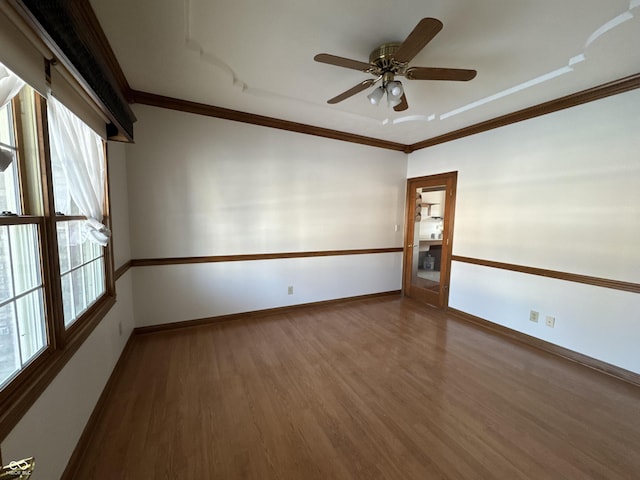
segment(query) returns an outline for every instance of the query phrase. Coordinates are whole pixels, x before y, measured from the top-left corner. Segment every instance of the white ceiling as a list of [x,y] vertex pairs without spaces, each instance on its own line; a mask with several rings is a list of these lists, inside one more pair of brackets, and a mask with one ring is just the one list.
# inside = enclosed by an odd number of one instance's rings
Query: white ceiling
[[[386,0],[325,0],[318,2],[292,0],[90,0],[93,7],[132,89],[408,144],[640,72],[640,0],[406,0],[392,3]],[[410,108],[403,112],[395,112],[385,104],[370,106],[366,90],[334,106],[325,101],[372,76],[364,73],[315,62],[312,58],[318,53],[327,53],[367,62],[370,51],[385,42],[404,40],[422,17],[436,17],[444,23],[444,29],[411,61],[410,66],[466,68],[478,70],[477,77],[469,82],[410,81],[402,78]]]

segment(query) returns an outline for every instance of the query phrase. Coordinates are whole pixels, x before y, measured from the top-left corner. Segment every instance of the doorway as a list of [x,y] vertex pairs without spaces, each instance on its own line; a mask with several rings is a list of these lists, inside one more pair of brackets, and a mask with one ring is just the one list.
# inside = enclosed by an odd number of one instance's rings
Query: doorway
[[457,178],[457,171],[436,175],[409,179],[407,183],[406,223],[404,257],[403,291],[405,295],[445,310],[448,305],[451,258]]

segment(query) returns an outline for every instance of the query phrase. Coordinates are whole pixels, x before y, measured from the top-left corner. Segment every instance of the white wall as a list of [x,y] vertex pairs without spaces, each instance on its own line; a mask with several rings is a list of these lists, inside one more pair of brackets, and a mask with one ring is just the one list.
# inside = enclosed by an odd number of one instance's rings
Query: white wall
[[[454,255],[464,256],[638,283],[640,277],[640,90],[630,92],[415,152],[409,156],[408,178],[455,170],[459,171],[453,248]],[[640,295],[454,262],[451,275],[450,306],[635,372],[640,373],[640,356],[637,349],[640,344]],[[530,308],[540,311],[542,321],[535,325],[528,320]],[[554,330],[544,325],[546,314],[557,317]]]
[[[133,258],[156,258],[398,247],[402,245],[406,165],[406,155],[402,153],[191,114],[137,105],[136,144],[127,146],[132,252]],[[401,285],[401,255],[397,253],[199,265],[164,266],[136,268],[134,274],[136,318],[139,325],[156,324],[399,289]],[[294,285],[294,295],[286,295],[288,285]]]
[[[36,469],[32,477],[35,480],[52,480],[60,478],[102,391],[133,329],[132,273],[130,271],[119,279],[116,285],[117,303],[91,334],[71,359],[1,444],[3,460],[8,461],[33,455],[36,459]],[[120,145],[109,144],[109,167],[112,201],[114,254],[117,267],[129,260],[128,226],[123,220],[126,216],[126,174],[124,150]],[[122,327],[122,334],[119,333],[119,323]]]
[[[402,260],[402,253],[319,257],[241,262],[212,263],[188,265],[173,265],[161,267],[138,267],[134,269],[137,326],[154,325],[272,308],[355,296],[401,289],[399,266]],[[294,295],[288,295],[288,286],[294,286]]]
[[126,152],[124,143],[114,142],[108,142],[109,169],[110,187],[110,208],[112,220],[112,240],[114,247],[114,264],[116,269],[127,263],[131,258],[129,218],[129,204],[127,182]]

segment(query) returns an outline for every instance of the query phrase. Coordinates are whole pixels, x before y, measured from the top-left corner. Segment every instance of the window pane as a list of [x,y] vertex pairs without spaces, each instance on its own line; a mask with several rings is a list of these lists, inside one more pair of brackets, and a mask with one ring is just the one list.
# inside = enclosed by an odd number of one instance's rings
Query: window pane
[[68,236],[69,244],[68,242],[70,265],[72,269],[81,265],[82,265],[82,240],[81,221],[72,221],[68,222],[64,222],[68,224]]
[[103,256],[83,266],[72,271],[61,278],[62,284],[65,322],[65,326],[69,326],[90,306],[102,295],[106,292],[104,266]]
[[11,246],[11,251],[16,295],[42,285],[40,270],[39,245],[36,225],[24,224],[26,225],[13,225],[9,227],[9,239]]
[[69,222],[58,221],[56,224],[57,231],[58,245],[58,249],[60,266],[60,270],[61,274],[67,273],[71,268],[70,260],[69,241],[69,237],[68,226]]
[[9,244],[9,234],[7,225],[0,227],[0,303],[1,303],[13,297],[13,278],[11,264],[11,260]]
[[83,263],[86,263],[99,257],[102,255],[102,247],[94,242],[89,241],[85,241],[82,246],[83,248]]
[[81,241],[84,221],[71,220],[73,221],[57,221],[57,228],[59,253],[61,269],[64,313],[65,326],[69,326],[92,304],[106,291],[104,267],[104,248],[88,240]]
[[65,175],[63,167],[56,155],[51,155],[51,163],[53,183],[55,211],[69,216],[74,215],[81,215],[81,213],[71,196],[66,176]]
[[12,302],[0,308],[0,385],[5,384],[20,368],[20,355],[14,305]]
[[102,295],[106,290],[105,286],[104,263],[101,257],[92,262],[87,266],[88,270],[89,286],[88,291],[89,297],[89,301],[92,302]]
[[45,324],[45,315],[43,305],[43,290],[40,288],[16,300],[21,355],[22,365],[26,364],[39,352],[43,349],[46,343]]
[[84,268],[80,268],[71,272],[71,279],[73,287],[73,303],[74,307],[75,315],[78,316],[85,310],[86,306],[85,289],[84,278]]
[[71,274],[66,274],[61,277],[62,293],[63,301],[64,317],[64,321],[66,327],[72,324],[75,318],[73,307],[73,289],[71,281]]

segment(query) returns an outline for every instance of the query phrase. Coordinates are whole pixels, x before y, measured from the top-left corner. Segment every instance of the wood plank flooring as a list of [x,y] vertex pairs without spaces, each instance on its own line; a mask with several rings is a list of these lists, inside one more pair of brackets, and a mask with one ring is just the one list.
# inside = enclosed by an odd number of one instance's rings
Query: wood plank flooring
[[640,388],[503,338],[405,298],[392,296],[180,330],[138,336],[75,478],[82,479],[506,479],[640,479]]

